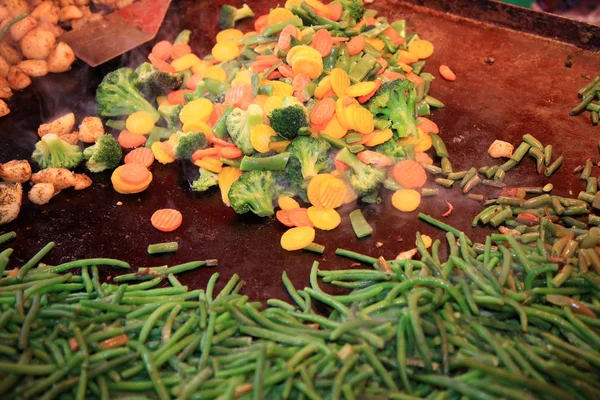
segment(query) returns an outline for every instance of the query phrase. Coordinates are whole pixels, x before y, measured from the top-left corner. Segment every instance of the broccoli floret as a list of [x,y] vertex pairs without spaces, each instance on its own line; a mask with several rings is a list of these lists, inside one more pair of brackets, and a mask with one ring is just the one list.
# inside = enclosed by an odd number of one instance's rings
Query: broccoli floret
[[317,175],[319,172],[331,167],[331,162],[329,156],[329,150],[331,147],[329,143],[322,139],[305,136],[301,136],[294,139],[285,150],[291,153],[286,171],[292,182],[301,187],[306,185],[305,181]]
[[406,151],[404,147],[399,145],[397,140],[391,139],[373,148],[373,150],[377,152],[385,155],[389,157],[394,160],[397,160],[406,158]]
[[174,156],[181,159],[184,158],[190,158],[195,151],[207,146],[207,140],[204,134],[200,132],[190,132],[186,133],[178,132],[174,134],[176,143],[173,150]]
[[279,177],[284,174],[276,174],[270,171],[261,171],[257,170],[244,173],[238,180],[233,183],[228,193],[229,198],[232,207],[236,213],[241,214],[251,211],[259,216],[269,216],[274,214],[274,208],[273,204],[276,198],[283,189],[279,184]]
[[73,169],[83,160],[83,155],[80,149],[77,145],[72,145],[60,139],[57,135],[52,133],[44,135],[40,141],[36,143],[35,149],[32,155],[33,160],[43,169],[48,168],[62,168]]
[[106,75],[98,87],[96,94],[97,111],[100,116],[105,117],[112,117],[129,115],[139,111],[146,111],[152,115],[157,122],[161,115],[142,95],[135,87],[133,83],[135,76],[132,69],[124,67],[116,70]]
[[225,29],[229,29],[234,27],[236,21],[249,17],[253,17],[255,14],[247,4],[245,4],[240,8],[238,9],[230,5],[223,5],[220,11],[219,16],[219,27],[221,30]]
[[165,95],[177,88],[182,84],[182,78],[180,75],[161,71],[156,68],[148,62],[144,62],[137,67],[134,72],[134,78],[133,83],[136,89],[147,99],[154,100],[156,97]]
[[383,83],[372,99],[367,103],[367,107],[376,118],[387,119],[392,122],[391,128],[395,134],[394,136],[400,138],[410,136],[417,137],[416,116],[415,106],[416,96],[416,92],[412,83],[406,79],[398,79]]
[[86,166],[91,172],[96,173],[109,169],[113,169],[117,167],[121,160],[122,152],[121,146],[113,136],[108,134],[104,134],[96,139],[95,144],[85,149],[83,155],[87,161]]
[[349,177],[349,181],[352,187],[359,196],[365,196],[371,194],[379,189],[380,184],[386,179],[386,171],[382,169],[362,163],[359,159],[346,148],[344,148],[338,153],[336,159],[350,166]]
[[282,107],[273,110],[269,116],[271,127],[282,137],[289,140],[293,139],[297,135],[300,128],[308,126],[307,109],[294,97],[288,96],[284,98]]
[[226,122],[227,130],[237,147],[246,155],[251,155],[254,151],[251,141],[251,128],[263,122],[263,112],[261,107],[255,104],[251,104],[246,111],[236,107],[227,117]]
[[191,186],[193,191],[202,192],[207,190],[211,187],[218,185],[218,175],[215,173],[207,170],[203,168],[199,168],[200,175],[198,179],[192,182]]
[[180,104],[174,105],[166,104],[158,106],[158,111],[163,118],[166,122],[168,128],[177,128],[180,124],[179,115],[184,105]]
[[348,10],[350,17],[356,21],[360,21],[362,18],[366,10],[363,6],[363,0],[336,0],[341,3],[344,10]]

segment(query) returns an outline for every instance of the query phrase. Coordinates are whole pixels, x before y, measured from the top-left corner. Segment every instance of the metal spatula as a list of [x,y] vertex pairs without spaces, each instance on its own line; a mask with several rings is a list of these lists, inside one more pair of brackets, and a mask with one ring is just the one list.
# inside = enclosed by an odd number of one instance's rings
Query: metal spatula
[[154,38],[158,31],[163,21],[171,0],[142,0],[107,15],[103,19],[89,24],[81,29],[63,34],[60,39],[68,44],[74,51],[77,57],[93,67],[97,66],[134,48]]

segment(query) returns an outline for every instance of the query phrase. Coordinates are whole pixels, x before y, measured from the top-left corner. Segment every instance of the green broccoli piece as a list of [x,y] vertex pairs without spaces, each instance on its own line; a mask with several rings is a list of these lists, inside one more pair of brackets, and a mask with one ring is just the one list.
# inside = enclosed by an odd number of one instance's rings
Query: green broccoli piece
[[67,143],[61,139],[54,133],[44,135],[36,144],[32,156],[33,160],[43,169],[48,168],[61,168],[74,169],[83,160],[83,154],[78,146]]
[[218,174],[207,170],[203,168],[199,168],[200,175],[198,179],[192,182],[191,186],[193,191],[202,192],[207,190],[211,187],[218,185]]
[[122,154],[121,146],[113,136],[108,133],[97,138],[94,144],[83,151],[83,156],[87,161],[86,166],[91,172],[96,173],[109,169],[113,169],[117,167],[121,160]]
[[261,217],[273,215],[274,211],[273,203],[283,189],[279,184],[279,178],[282,174],[276,174],[269,171],[256,170],[244,173],[238,180],[233,183],[228,193],[228,196],[232,207],[236,213],[242,214],[250,211]]
[[337,0],[342,6],[344,10],[348,10],[350,17],[356,21],[360,21],[362,18],[366,10],[363,6],[363,0]]
[[197,150],[206,147],[208,143],[206,138],[204,134],[200,132],[193,132],[185,133],[181,132],[177,132],[174,134],[177,138],[177,143],[174,147],[173,152],[175,157],[179,159],[191,158],[192,154]]
[[175,128],[179,127],[180,123],[179,115],[184,105],[185,104],[180,104],[174,105],[166,104],[158,106],[158,112],[163,118],[166,122],[168,128]]
[[406,79],[398,79],[384,83],[381,86],[366,106],[376,119],[386,119],[392,122],[391,128],[394,132],[396,138],[411,136],[417,137],[416,116],[415,106],[416,98],[416,92],[412,83]]
[[406,158],[406,151],[404,147],[398,144],[398,141],[393,138],[373,148],[373,150],[379,153],[383,154],[387,156],[393,160],[397,160]]
[[227,130],[237,147],[246,155],[250,155],[254,153],[254,149],[251,142],[251,129],[255,126],[263,122],[263,112],[261,107],[255,104],[251,104],[246,111],[239,108],[236,108],[227,116],[226,123]]
[[358,157],[353,154],[346,148],[344,148],[337,154],[336,159],[346,164],[350,167],[349,176],[349,183],[359,196],[365,196],[373,193],[378,190],[380,185],[386,179],[386,171],[382,169],[362,163]]
[[306,108],[294,97],[289,96],[284,98],[282,107],[277,109],[273,110],[269,116],[271,127],[282,137],[289,140],[293,139],[297,135],[300,128],[309,126]]
[[124,67],[111,72],[106,75],[98,87],[96,94],[97,114],[103,117],[113,117],[130,115],[138,111],[146,111],[152,115],[157,122],[161,115],[142,95],[133,84],[135,77],[133,70]]
[[166,95],[179,87],[182,83],[182,78],[180,75],[161,71],[156,68],[148,62],[144,62],[135,69],[133,81],[134,87],[147,99],[154,100],[156,97]]
[[234,27],[236,21],[246,18],[255,16],[255,14],[247,4],[245,4],[240,8],[238,9],[233,6],[229,5],[223,5],[220,11],[219,16],[219,27],[221,30],[226,29],[230,29]]
[[295,184],[301,187],[306,186],[306,181],[315,176],[320,172],[331,167],[332,163],[329,156],[329,151],[331,147],[329,143],[322,139],[305,136],[301,136],[294,139],[285,150],[291,153],[286,171],[291,181]]

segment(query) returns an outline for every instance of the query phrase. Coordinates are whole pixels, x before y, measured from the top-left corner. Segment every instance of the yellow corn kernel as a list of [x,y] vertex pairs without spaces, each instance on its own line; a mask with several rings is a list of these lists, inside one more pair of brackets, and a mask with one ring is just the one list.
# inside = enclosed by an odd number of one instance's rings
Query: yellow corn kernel
[[132,133],[141,135],[145,135],[150,133],[153,128],[155,123],[154,119],[152,115],[146,111],[138,111],[128,116],[126,123],[126,129]]
[[204,74],[203,78],[207,78],[214,79],[223,83],[225,83],[227,79],[227,77],[226,73],[221,67],[217,66],[209,66],[204,73]]
[[191,68],[195,65],[199,63],[201,60],[199,57],[193,54],[187,54],[177,59],[172,61],[171,66],[178,72],[186,70]]
[[280,195],[278,199],[278,206],[283,210],[289,210],[293,209],[298,208],[300,207],[299,203],[296,200],[289,196],[285,195]]

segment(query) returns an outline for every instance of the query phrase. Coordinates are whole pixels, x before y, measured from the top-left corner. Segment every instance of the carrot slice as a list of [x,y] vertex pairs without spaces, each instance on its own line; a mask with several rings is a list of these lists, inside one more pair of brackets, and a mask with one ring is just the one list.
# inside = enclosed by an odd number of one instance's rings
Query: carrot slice
[[276,70],[272,71],[271,71],[267,77],[267,79],[272,80],[280,79],[283,76],[280,71]]
[[377,57],[376,59],[381,66],[381,68],[377,71],[376,75],[380,75],[384,73],[389,64],[388,63],[385,59],[381,57]]
[[122,165],[119,169],[119,176],[121,180],[125,183],[132,185],[140,185],[144,183],[147,179],[150,172],[148,170],[144,165],[135,163],[131,163]]
[[188,89],[184,89],[180,90],[177,90],[169,93],[167,97],[168,100],[170,104],[175,105],[180,104],[184,104],[186,103],[185,96],[184,98],[185,93],[192,93],[192,91]]
[[381,86],[382,85],[382,81],[380,79],[376,79],[372,82],[375,84],[375,88],[370,92],[368,94],[364,95],[358,97],[357,100],[362,104],[366,102],[372,98],[377,91]]
[[427,176],[425,170],[418,162],[410,160],[402,160],[395,165],[392,171],[392,176],[398,183],[401,186],[408,189],[420,188],[424,186],[427,180]]
[[291,37],[298,39],[300,35],[300,30],[295,26],[290,24],[285,27],[281,32],[278,41],[278,46],[285,51],[289,51],[291,47]]
[[292,227],[296,225],[291,221],[288,210],[278,210],[276,213],[276,217],[279,222],[288,227]]
[[346,42],[350,39],[346,37],[332,37],[332,41],[334,45],[338,43],[345,42]]
[[286,64],[281,64],[277,69],[281,74],[283,77],[292,79],[294,78],[296,74],[290,66]]
[[220,148],[216,147],[210,147],[212,148],[200,149],[195,151],[192,155],[192,160],[195,161],[199,160],[205,157],[212,156],[219,154],[220,150]]
[[152,226],[158,230],[164,232],[171,232],[175,230],[181,226],[182,222],[182,214],[178,211],[174,209],[160,209],[152,214],[151,220]]
[[207,137],[207,139],[214,145],[216,145],[226,147],[235,147],[235,144],[230,142],[228,142],[222,139],[220,139],[214,136]]
[[357,54],[361,52],[364,48],[366,44],[366,39],[361,35],[357,35],[359,36],[354,36],[347,44],[348,51],[350,56],[356,55]]
[[229,147],[223,147],[221,148],[219,153],[221,157],[228,159],[233,159],[241,157],[243,154],[241,150],[236,147],[232,147],[228,146]]
[[195,73],[190,77],[186,83],[186,88],[190,90],[195,90],[198,84],[202,79],[203,75],[203,73]]
[[415,161],[419,163],[423,163],[431,165],[433,164],[433,160],[431,158],[427,153],[423,152],[418,152],[416,153],[415,154]]
[[161,71],[166,72],[174,73],[176,72],[175,68],[165,61],[159,58],[152,53],[150,54],[149,54],[148,58],[152,65]]
[[404,79],[405,77],[405,75],[395,71],[391,71],[383,74],[381,76],[389,81],[392,81],[398,79]]
[[125,164],[129,164],[134,163],[140,164],[148,168],[152,165],[155,159],[152,150],[148,148],[144,147],[140,147],[128,153],[124,160]]
[[387,167],[392,165],[391,160],[386,155],[373,151],[365,150],[357,154],[357,158],[365,164],[371,165],[375,165],[381,167]]
[[317,102],[311,111],[310,115],[310,119],[313,124],[320,125],[325,125],[333,116],[335,112],[336,104],[334,100],[330,98],[326,98]]
[[268,14],[266,14],[258,17],[255,21],[254,25],[254,29],[256,32],[263,33],[263,31],[267,28],[268,24]]
[[225,98],[225,102],[242,109],[246,109],[252,100],[252,87],[250,84],[240,83],[232,86],[227,92]]
[[313,225],[308,216],[307,208],[295,208],[287,211],[291,222],[297,227],[305,226],[312,227]]
[[355,145],[359,145],[364,144],[368,142],[375,137],[378,133],[378,131],[374,130],[374,131],[368,134],[363,135],[361,140],[357,142],[353,142],[352,144]]
[[328,56],[331,52],[333,48],[333,43],[331,35],[328,30],[324,29],[319,29],[313,36],[311,46],[315,49],[320,53],[322,57]]
[[419,117],[418,127],[424,132],[429,133],[439,134],[439,128],[436,123],[424,117]]
[[173,45],[168,41],[164,40],[155,44],[151,52],[155,56],[161,60],[165,61],[171,57]]
[[445,65],[441,65],[439,69],[439,72],[442,77],[446,80],[450,81],[454,81],[456,80],[456,76],[454,72],[447,66]]
[[184,43],[177,43],[173,45],[172,50],[171,56],[173,60],[177,59],[191,53],[191,48],[188,44]]
[[406,74],[406,78],[410,80],[416,88],[417,86],[422,85],[424,84],[424,80],[419,76],[413,73],[414,72],[410,72]]
[[120,132],[118,137],[118,141],[121,146],[122,147],[127,149],[134,148],[144,145],[147,139],[144,135],[140,135],[134,134],[126,130]]
[[341,17],[343,13],[343,9],[342,4],[338,2],[334,2],[327,5],[331,13],[331,20],[336,21],[338,21]]

